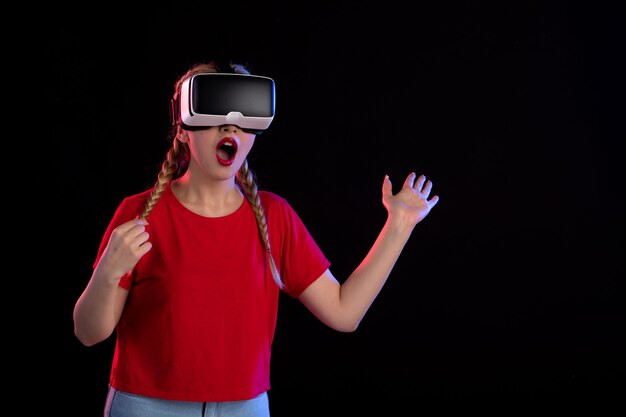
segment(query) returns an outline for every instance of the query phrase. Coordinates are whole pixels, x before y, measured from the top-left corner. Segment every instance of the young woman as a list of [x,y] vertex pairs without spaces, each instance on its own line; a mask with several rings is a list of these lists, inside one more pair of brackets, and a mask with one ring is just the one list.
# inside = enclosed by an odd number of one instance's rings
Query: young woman
[[[94,265],[93,274],[74,308],[75,335],[87,347],[103,341],[116,332],[116,343],[104,416],[204,416],[217,409],[224,416],[269,416],[270,352],[275,330],[280,290],[300,300],[320,321],[341,332],[354,332],[382,287],[414,228],[438,202],[438,196],[431,196],[432,181],[410,172],[400,191],[394,194],[388,176],[382,182],[382,202],[389,216],[367,256],[341,284],[329,270],[329,262],[289,203],[279,195],[258,189],[246,159],[259,132],[268,126],[273,114],[259,130],[258,119],[235,112],[237,123],[231,123],[224,113],[195,120],[192,107],[207,102],[231,103],[234,111],[254,99],[271,101],[273,92],[265,88],[268,79],[257,78],[240,65],[221,67],[212,62],[193,65],[175,84],[173,141],[153,188],[123,199],[105,232]],[[264,88],[246,90],[253,97],[235,98],[243,81],[258,81]],[[213,85],[210,75],[231,74],[230,83]],[[207,83],[192,87],[190,81],[203,79]]]

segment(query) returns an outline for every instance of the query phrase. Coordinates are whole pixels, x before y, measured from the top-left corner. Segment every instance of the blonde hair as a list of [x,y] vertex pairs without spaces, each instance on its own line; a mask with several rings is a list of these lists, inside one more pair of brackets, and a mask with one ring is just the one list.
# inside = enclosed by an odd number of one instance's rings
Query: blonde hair
[[[144,207],[141,217],[146,219],[162,195],[169,181],[180,176],[186,171],[190,158],[190,153],[188,145],[179,140],[186,132],[179,126],[174,126],[172,133],[172,145],[167,153],[153,189]],[[266,217],[258,193],[258,187],[253,172],[249,169],[247,160],[244,161],[236,176],[236,182],[244,193],[252,208],[255,215],[262,242],[267,252],[271,272],[275,282],[282,290],[284,286],[272,254]],[[177,80],[174,87],[174,99],[180,94],[182,83],[188,78],[199,73],[214,73],[220,70],[215,62],[195,64]],[[238,73],[249,74],[248,70],[242,65],[230,63],[229,72],[233,71]]]

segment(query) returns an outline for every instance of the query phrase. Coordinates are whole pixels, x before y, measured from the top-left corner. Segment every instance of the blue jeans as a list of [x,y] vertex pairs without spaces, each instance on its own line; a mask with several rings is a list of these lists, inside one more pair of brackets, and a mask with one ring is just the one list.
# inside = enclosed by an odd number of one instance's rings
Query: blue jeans
[[104,413],[104,417],[270,417],[267,392],[249,400],[221,402],[194,402],[165,400],[136,395],[116,390],[109,386]]

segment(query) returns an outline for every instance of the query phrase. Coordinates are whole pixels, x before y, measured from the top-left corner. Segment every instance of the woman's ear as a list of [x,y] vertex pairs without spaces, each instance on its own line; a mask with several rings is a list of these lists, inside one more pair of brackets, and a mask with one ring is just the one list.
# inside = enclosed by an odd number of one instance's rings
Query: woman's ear
[[189,132],[181,128],[181,131],[179,135],[178,136],[178,140],[182,141],[180,142],[183,143],[187,143],[189,139],[188,133]]

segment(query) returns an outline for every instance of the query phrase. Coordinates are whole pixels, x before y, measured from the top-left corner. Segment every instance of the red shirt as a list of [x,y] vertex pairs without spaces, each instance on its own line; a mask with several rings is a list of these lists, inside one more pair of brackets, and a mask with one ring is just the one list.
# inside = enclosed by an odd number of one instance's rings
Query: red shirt
[[[109,383],[116,389],[140,395],[166,399],[204,402],[242,400],[252,398],[271,388],[269,378],[271,347],[275,331],[279,296],[279,289],[272,277],[253,211],[247,200],[232,214],[216,218],[203,217],[188,210],[175,197],[168,186],[149,216],[147,230],[153,247],[118,284],[129,290],[128,299],[116,330],[116,344]],[[329,267],[329,263],[292,207],[282,198],[272,193],[260,191],[259,195],[267,218],[273,255],[288,295],[296,298]],[[96,259],[97,263],[115,227],[137,217],[143,209],[149,191],[123,199],[106,231]]]

